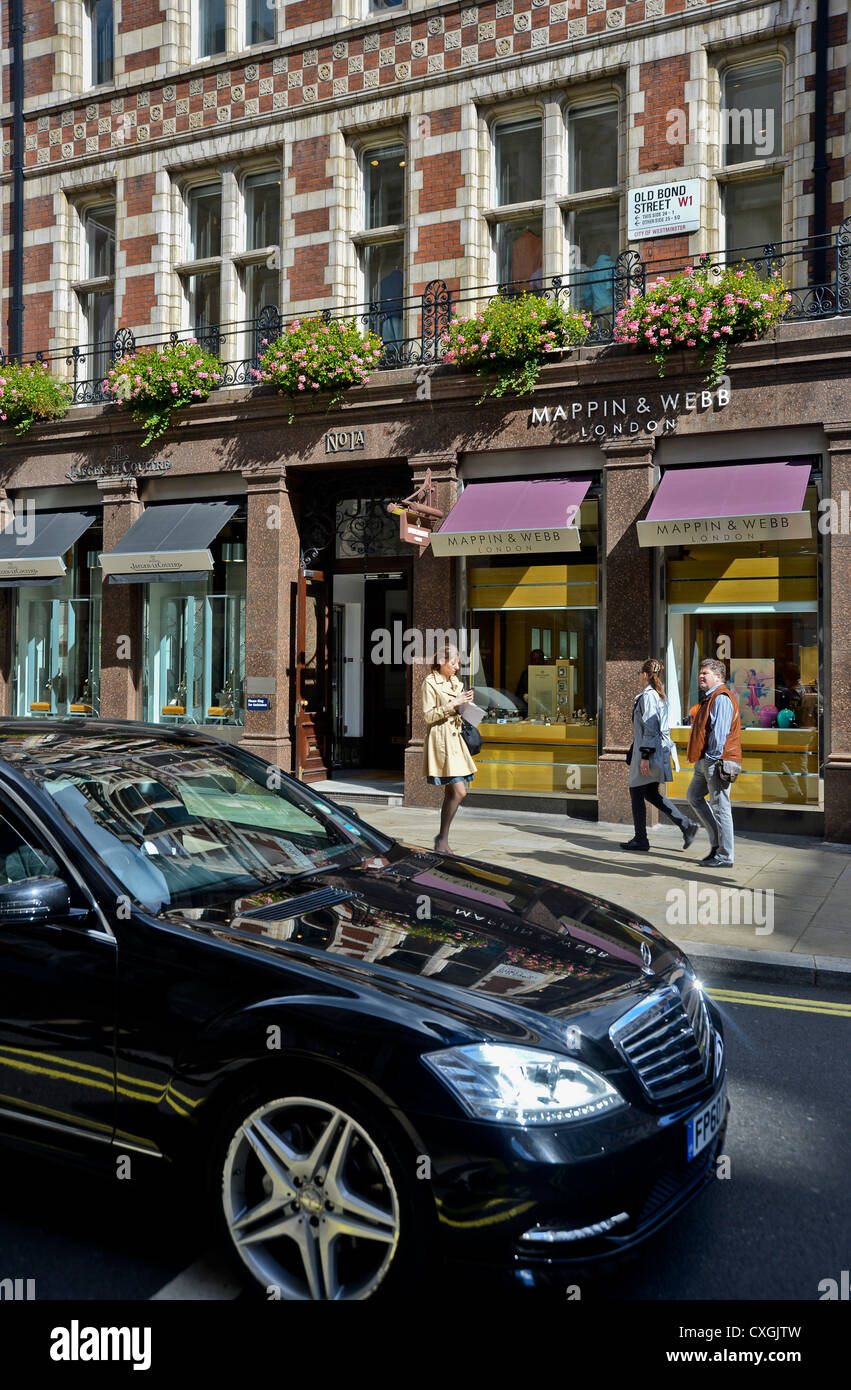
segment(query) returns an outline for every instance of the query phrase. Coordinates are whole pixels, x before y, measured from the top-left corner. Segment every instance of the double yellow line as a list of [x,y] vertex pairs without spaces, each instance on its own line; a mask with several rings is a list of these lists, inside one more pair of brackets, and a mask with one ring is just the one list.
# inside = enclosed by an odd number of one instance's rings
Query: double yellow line
[[745,1004],[794,1011],[816,1013],[851,1018],[851,1004],[837,1002],[808,1000],[733,990],[711,988],[705,991],[716,1002]]

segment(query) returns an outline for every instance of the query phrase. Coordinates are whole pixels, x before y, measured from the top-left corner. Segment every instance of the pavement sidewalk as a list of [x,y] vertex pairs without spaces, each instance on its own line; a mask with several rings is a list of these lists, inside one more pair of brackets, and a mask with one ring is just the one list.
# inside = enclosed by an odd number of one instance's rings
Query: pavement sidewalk
[[[708,839],[702,830],[685,853],[679,830],[662,825],[649,830],[650,854],[623,853],[618,846],[632,836],[631,826],[589,822],[572,818],[478,809],[468,804],[460,809],[449,837],[453,852],[584,889],[609,901],[633,908],[683,948],[697,962],[727,975],[851,987],[851,846],[825,843],[811,838],[736,832],[734,868],[711,870],[698,862],[708,851]],[[363,818],[402,841],[430,848],[438,828],[437,811],[413,807],[365,805]],[[747,890],[731,897],[724,889]]]

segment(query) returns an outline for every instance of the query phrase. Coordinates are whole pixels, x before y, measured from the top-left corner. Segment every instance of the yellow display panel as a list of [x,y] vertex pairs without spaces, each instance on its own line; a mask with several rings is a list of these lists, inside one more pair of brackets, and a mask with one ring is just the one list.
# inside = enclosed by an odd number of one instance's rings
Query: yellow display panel
[[[761,804],[772,803],[819,805],[818,733],[816,729],[747,729],[742,731],[742,773],[731,788],[731,801]],[[681,770],[675,777],[668,795],[681,799],[685,798],[694,769],[684,761],[690,731],[686,728],[674,728],[671,732],[678,751]]]
[[562,564],[507,567],[472,567],[468,568],[469,606],[473,609],[513,609],[575,607],[594,607],[597,603],[597,565],[566,565]]
[[540,724],[513,722],[505,725],[483,722],[478,726],[483,738],[483,748],[476,758],[476,777],[470,792],[498,792],[558,795],[595,795],[597,790],[597,726],[573,724]]

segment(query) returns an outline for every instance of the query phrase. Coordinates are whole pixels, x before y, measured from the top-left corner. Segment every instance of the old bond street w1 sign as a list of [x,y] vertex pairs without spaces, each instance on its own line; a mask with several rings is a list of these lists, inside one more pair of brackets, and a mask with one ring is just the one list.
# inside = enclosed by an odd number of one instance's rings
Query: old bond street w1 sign
[[627,236],[629,241],[693,232],[700,228],[700,189],[699,180],[686,180],[630,189],[628,195],[628,229]]

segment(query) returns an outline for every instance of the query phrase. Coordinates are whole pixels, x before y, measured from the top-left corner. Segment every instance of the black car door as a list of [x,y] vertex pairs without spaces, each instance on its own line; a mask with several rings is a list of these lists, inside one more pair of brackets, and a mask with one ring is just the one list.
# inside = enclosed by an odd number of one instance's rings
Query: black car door
[[[0,786],[0,1129],[47,1140],[58,1130],[109,1142],[113,1134],[115,1103],[115,998],[117,950],[115,940],[51,836],[14,808]],[[7,885],[18,885],[24,894],[28,887],[58,876],[70,889],[70,911],[55,910],[37,921],[22,916]]]

